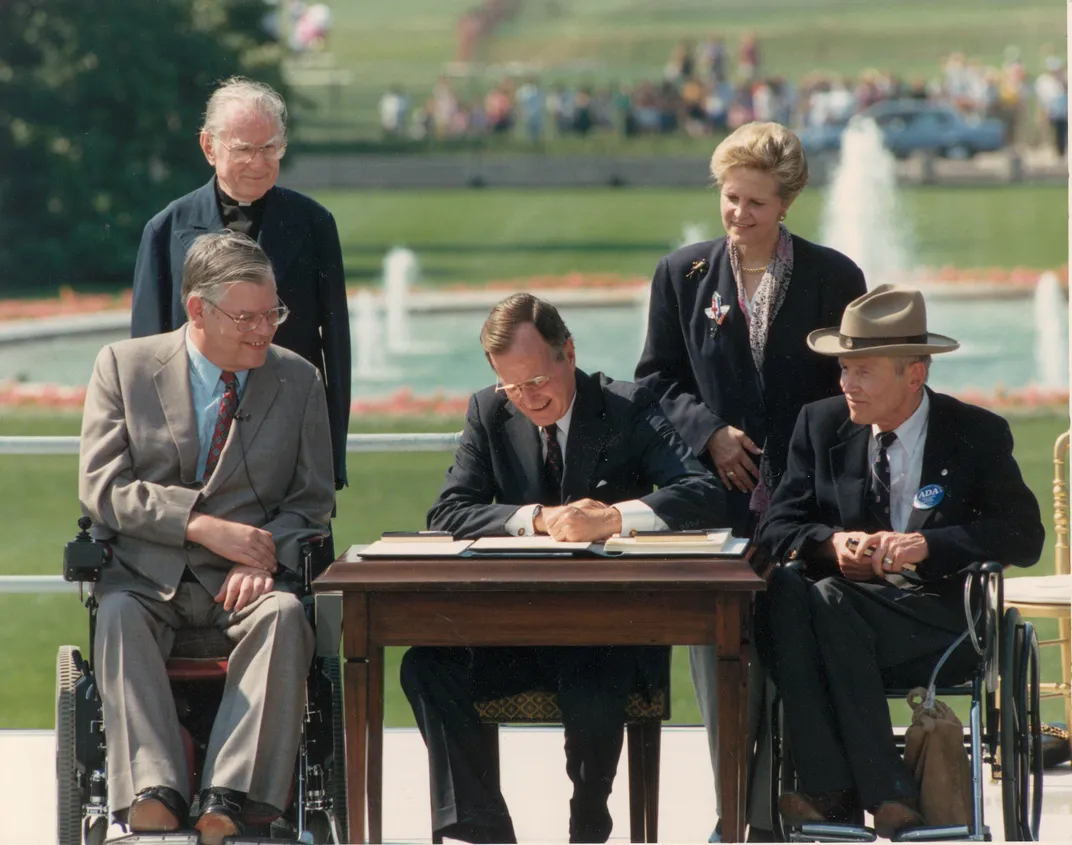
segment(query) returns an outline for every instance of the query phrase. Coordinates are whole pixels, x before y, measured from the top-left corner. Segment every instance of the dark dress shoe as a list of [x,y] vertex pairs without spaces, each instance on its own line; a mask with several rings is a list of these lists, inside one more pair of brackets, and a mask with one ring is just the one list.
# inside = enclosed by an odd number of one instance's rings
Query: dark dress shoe
[[916,803],[914,799],[903,798],[893,801],[884,801],[874,811],[875,831],[880,838],[891,839],[904,830],[923,826],[925,821],[915,807]]
[[834,790],[814,795],[810,795],[803,792],[786,792],[779,796],[778,808],[785,824],[794,827],[809,823],[814,823],[827,821],[842,822],[850,820],[855,812],[851,790]]
[[1069,732],[1063,723],[1044,724],[1042,726],[1042,753],[1044,769],[1051,769],[1061,765],[1069,760],[1072,755],[1072,746],[1070,742]]
[[179,830],[186,823],[189,811],[185,800],[180,793],[170,787],[156,786],[141,790],[131,804],[127,813],[127,823],[133,832],[167,832]]
[[465,822],[457,822],[436,831],[440,839],[452,839],[480,845],[495,845],[499,843],[517,843],[516,837],[510,821],[506,820],[505,825],[488,825]]
[[200,803],[200,815],[195,827],[200,834],[202,845],[221,845],[225,837],[242,835],[241,819],[243,802],[245,797],[243,793],[233,790],[221,788],[210,788],[202,792]]

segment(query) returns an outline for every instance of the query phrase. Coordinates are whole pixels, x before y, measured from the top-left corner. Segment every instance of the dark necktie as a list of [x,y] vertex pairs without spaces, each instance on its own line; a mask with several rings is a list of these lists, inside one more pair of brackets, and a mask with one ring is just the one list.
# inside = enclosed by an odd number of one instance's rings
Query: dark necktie
[[871,482],[871,508],[872,512],[881,525],[888,530],[892,529],[891,514],[891,479],[888,449],[898,439],[894,431],[879,433],[876,438],[879,449],[872,467]]
[[235,373],[228,371],[221,371],[220,380],[224,382],[225,390],[221,400],[217,420],[213,433],[207,461],[202,480],[206,482],[211,476],[218,462],[228,436],[238,403],[238,381]]
[[549,506],[556,506],[561,504],[561,494],[564,463],[562,451],[557,438],[557,424],[552,423],[543,429],[546,448],[543,477],[544,500],[542,504]]

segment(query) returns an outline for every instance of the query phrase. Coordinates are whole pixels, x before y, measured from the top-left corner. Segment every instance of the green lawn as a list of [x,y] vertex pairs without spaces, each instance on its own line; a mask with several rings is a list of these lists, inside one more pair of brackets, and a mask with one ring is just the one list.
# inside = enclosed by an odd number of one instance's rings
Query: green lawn
[[[497,30],[480,59],[485,63],[454,79],[455,90],[465,99],[476,99],[503,76],[509,62],[517,73],[534,73],[546,86],[560,81],[595,86],[660,78],[673,46],[681,40],[699,41],[716,35],[725,39],[729,69],[734,68],[739,38],[748,31],[757,35],[762,72],[796,81],[813,70],[855,76],[867,68],[891,69],[907,80],[937,77],[944,57],[954,50],[979,58],[985,65],[1000,65],[1005,47],[1017,46],[1030,73],[1038,72],[1050,44],[1063,54],[1065,8],[1052,0],[747,0],[524,0],[519,17]],[[332,100],[327,89],[302,87],[294,109],[298,121],[296,140],[349,142],[378,135],[376,102],[390,84],[402,84],[416,104],[429,96],[434,81],[456,57],[456,24],[461,14],[477,5],[473,0],[398,0],[390,3],[335,3],[331,50],[336,66],[352,71],[352,82]],[[611,142],[595,137],[588,146],[598,150]]]
[[[426,282],[485,282],[575,271],[616,273],[648,279],[659,257],[678,244],[685,224],[702,223],[712,237],[722,233],[716,192],[702,189],[606,189],[388,191],[318,192],[316,198],[330,208],[338,221],[348,279],[364,283],[379,282],[383,255],[391,246],[404,245],[416,250]],[[898,203],[915,246],[910,260],[917,266],[1054,268],[1067,262],[1067,190],[1065,186],[1018,185],[995,187],[918,187],[899,192]],[[818,240],[824,190],[806,190],[791,207],[787,223],[796,234]]]
[[[50,728],[53,721],[54,667],[56,650],[62,643],[87,643],[87,617],[74,596],[0,595],[0,640],[6,644],[0,656],[0,728]],[[0,509],[10,530],[0,550],[0,574],[59,573],[63,543],[73,535],[78,511],[75,478],[77,459],[72,456],[36,457],[0,456]],[[436,494],[450,457],[445,453],[357,454],[350,456],[351,486],[340,495],[335,530],[338,547],[375,538],[384,530],[423,527],[425,511]],[[1016,454],[1028,482],[1040,500],[1045,523],[1052,526],[1051,451],[1055,437],[1068,424],[1066,419],[1050,417],[1015,420]],[[0,418],[0,434],[77,434],[79,421],[74,415],[54,416],[11,412]],[[674,650],[671,706],[675,723],[695,724],[699,720],[683,648]],[[412,716],[398,685],[399,649],[390,649],[387,658],[386,724],[412,725]],[[457,430],[462,420],[411,420],[404,423],[370,420],[354,427],[358,431],[411,430]],[[1043,656],[1045,678],[1058,677],[1057,653],[1049,648]],[[1050,535],[1039,574],[1051,567],[1053,539]],[[1039,620],[1042,638],[1055,635],[1055,624],[1050,620]],[[1060,705],[1054,702],[1046,704],[1044,712],[1049,719],[1059,719]]]

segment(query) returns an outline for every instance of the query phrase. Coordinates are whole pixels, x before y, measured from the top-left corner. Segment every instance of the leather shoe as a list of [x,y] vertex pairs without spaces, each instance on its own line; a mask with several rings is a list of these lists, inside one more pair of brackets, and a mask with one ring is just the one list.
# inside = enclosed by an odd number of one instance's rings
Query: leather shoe
[[127,824],[133,832],[167,832],[179,830],[188,817],[188,807],[182,795],[172,788],[161,786],[156,786],[141,790],[130,805],[127,814]]
[[799,826],[803,824],[827,821],[845,821],[850,817],[853,811],[851,790],[833,790],[812,796],[802,792],[786,792],[779,796],[778,807],[785,824],[789,826]]
[[195,827],[200,834],[202,845],[220,845],[225,837],[242,835],[241,815],[244,797],[243,793],[228,789],[213,787],[201,792],[200,815]]
[[891,839],[904,830],[924,825],[924,820],[915,807],[917,801],[907,798],[882,802],[874,811],[875,831],[880,838]]

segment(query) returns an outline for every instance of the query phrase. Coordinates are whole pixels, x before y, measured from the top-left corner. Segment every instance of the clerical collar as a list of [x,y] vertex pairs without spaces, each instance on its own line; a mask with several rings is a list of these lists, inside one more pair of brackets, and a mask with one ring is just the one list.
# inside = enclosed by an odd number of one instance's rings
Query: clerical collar
[[238,208],[258,208],[262,207],[265,201],[265,195],[252,202],[248,202],[237,200],[228,195],[221,187],[217,178],[215,186],[217,197],[221,205],[225,207]]

